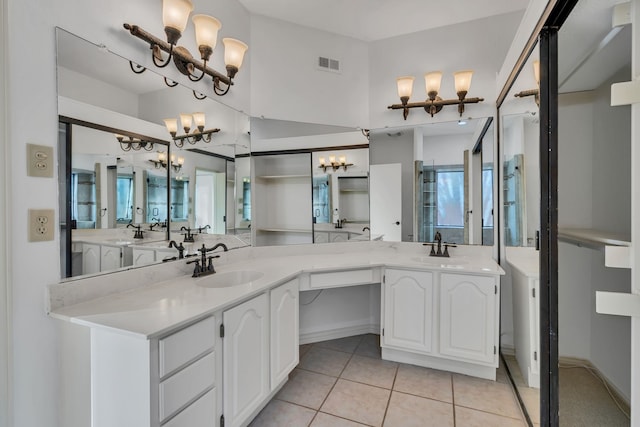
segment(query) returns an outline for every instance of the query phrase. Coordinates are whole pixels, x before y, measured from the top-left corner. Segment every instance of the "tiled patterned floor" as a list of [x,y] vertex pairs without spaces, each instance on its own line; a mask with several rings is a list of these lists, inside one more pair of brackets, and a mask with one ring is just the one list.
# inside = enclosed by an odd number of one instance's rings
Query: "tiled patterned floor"
[[252,427],[293,427],[302,426],[321,427],[394,426],[405,427],[418,426],[423,427],[526,426],[504,370],[499,369],[497,381],[489,381],[451,373],[381,360],[378,335],[364,335],[300,346],[300,363],[290,376],[288,383],[251,423]]

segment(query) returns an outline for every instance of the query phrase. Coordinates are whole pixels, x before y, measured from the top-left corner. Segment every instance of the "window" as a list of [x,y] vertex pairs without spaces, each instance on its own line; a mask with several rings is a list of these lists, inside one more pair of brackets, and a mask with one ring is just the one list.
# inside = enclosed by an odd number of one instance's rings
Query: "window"
[[437,226],[444,227],[464,227],[464,174],[463,170],[458,170],[444,169],[436,171],[437,204]]
[[482,176],[482,188],[483,210],[483,216],[482,216],[484,228],[493,228],[493,169],[483,169]]
[[134,183],[133,176],[129,175],[118,175],[117,179],[116,190],[117,195],[116,198],[116,218],[118,223],[127,223],[132,220],[133,200],[133,193]]

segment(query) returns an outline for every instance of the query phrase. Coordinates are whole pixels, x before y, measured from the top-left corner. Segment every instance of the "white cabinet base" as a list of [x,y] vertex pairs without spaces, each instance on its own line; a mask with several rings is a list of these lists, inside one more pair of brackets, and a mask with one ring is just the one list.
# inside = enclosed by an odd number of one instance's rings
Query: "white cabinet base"
[[385,360],[403,363],[462,374],[476,377],[495,381],[496,377],[496,368],[492,366],[483,366],[476,363],[470,363],[425,355],[388,348],[382,348],[382,359]]

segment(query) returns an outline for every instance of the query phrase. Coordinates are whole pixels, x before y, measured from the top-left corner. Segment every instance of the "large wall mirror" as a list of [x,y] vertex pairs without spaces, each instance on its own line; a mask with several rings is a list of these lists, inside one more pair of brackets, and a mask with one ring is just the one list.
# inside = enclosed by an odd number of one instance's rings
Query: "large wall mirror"
[[256,246],[359,241],[381,237],[371,236],[369,230],[369,151],[367,137],[361,130],[345,127],[259,118],[252,118],[251,122],[253,177],[253,218],[252,227],[253,241]]
[[[167,87],[163,77],[149,70],[142,74],[133,73],[127,60],[61,29],[57,29],[58,57],[58,85],[60,125],[60,174],[61,266],[62,277],[101,273],[171,260],[178,256],[178,250],[168,247],[171,240],[185,248],[184,254],[193,253],[204,242],[223,242],[230,249],[250,245],[250,146],[249,121],[247,116],[210,99],[196,99],[191,90],[181,86]],[[182,148],[177,147],[163,124],[164,118],[178,118],[181,113],[193,114],[195,112],[205,113],[205,129],[217,129],[210,142],[185,143]]]
[[389,241],[413,241],[432,242],[436,233],[440,233],[443,242],[463,244],[494,245],[494,220],[493,183],[494,161],[493,149],[494,135],[492,118],[469,119],[452,122],[442,122],[411,127],[377,129],[370,131],[371,187],[371,232]]

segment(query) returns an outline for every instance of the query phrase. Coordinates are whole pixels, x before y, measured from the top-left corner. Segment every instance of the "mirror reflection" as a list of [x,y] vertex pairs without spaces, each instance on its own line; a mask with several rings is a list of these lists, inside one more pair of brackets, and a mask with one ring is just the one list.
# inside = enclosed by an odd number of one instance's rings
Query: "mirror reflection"
[[251,184],[253,212],[252,233],[255,246],[370,240],[369,217],[368,148],[366,136],[359,130],[345,127],[257,118],[251,120],[252,152],[251,156],[253,177]]
[[[371,213],[372,233],[382,235],[384,240],[432,242],[437,232],[445,243],[493,245],[493,120],[488,118],[437,123],[405,128],[371,130],[370,152],[371,160]],[[397,202],[388,201],[395,196],[399,198]]]
[[[168,89],[162,77],[150,71],[140,75],[131,72],[128,61],[108,51],[58,28],[58,80],[60,131],[61,200],[61,270],[64,277],[100,273],[176,259],[181,253],[174,247],[182,244],[182,255],[191,255],[201,243],[224,242],[229,249],[249,245],[250,213],[235,205],[249,199],[251,194],[235,184],[250,181],[249,159],[250,143],[248,117],[210,99],[197,100],[189,89],[179,86]],[[206,128],[219,128],[208,143],[201,141],[178,148],[163,123],[163,119],[196,112],[206,119]],[[235,167],[236,156],[244,161],[242,167]],[[176,242],[173,248],[168,247],[171,240]]]

